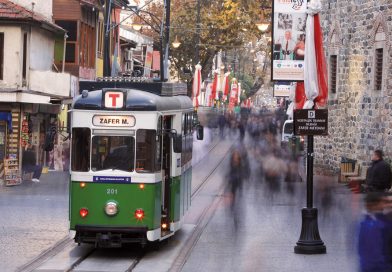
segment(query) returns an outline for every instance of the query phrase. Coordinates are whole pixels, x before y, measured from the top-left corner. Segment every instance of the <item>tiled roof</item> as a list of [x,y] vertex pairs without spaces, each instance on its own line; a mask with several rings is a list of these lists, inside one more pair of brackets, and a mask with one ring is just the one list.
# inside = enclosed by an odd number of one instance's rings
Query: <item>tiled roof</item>
[[0,21],[13,21],[18,22],[18,21],[39,23],[40,24],[49,30],[53,32],[65,32],[65,30],[60,27],[44,17],[27,9],[8,0],[0,0]]

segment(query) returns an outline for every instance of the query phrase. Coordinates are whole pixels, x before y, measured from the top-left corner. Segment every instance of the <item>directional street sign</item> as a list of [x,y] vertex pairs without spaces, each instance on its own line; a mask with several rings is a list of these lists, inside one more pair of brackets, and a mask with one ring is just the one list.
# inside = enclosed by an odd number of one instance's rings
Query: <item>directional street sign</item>
[[317,110],[294,110],[294,134],[297,135],[315,135],[313,136],[320,135],[324,135],[324,136],[328,135],[328,110],[324,109]]

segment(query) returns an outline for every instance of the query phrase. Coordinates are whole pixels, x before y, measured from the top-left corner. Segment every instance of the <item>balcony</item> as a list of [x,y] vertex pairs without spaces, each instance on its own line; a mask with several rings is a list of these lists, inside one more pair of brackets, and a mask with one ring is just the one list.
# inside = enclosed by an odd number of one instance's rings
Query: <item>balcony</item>
[[49,71],[40,71],[30,70],[29,89],[34,92],[38,92],[51,97],[58,98],[67,98],[71,96],[71,92],[75,86],[74,82],[76,78],[66,73],[57,73]]

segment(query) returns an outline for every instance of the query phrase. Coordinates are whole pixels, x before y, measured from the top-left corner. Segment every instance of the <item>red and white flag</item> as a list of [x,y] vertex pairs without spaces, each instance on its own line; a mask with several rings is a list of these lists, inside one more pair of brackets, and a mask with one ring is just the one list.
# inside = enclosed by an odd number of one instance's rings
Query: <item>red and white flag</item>
[[212,86],[213,84],[212,83],[208,83],[206,87],[205,96],[203,105],[206,106],[210,107],[211,106],[211,102]]
[[234,78],[232,81],[231,87],[231,91],[229,101],[229,110],[233,110],[237,103],[238,91],[238,83],[236,79]]
[[240,102],[241,97],[242,89],[241,83],[238,83],[238,92],[237,96],[238,94],[238,99],[237,104],[240,105],[241,100]]
[[228,73],[225,73],[222,85],[223,97],[224,100],[226,100],[229,93],[230,87],[229,78],[230,72],[226,72]]
[[328,94],[328,84],[326,64],[323,46],[323,35],[320,23],[319,12],[323,9],[320,0],[312,0],[308,5],[308,16],[306,24],[305,62],[304,73],[305,81],[297,83],[295,102],[295,109],[301,109],[324,108],[327,106]]
[[201,83],[202,85],[201,70],[202,68],[200,64],[197,64],[195,67],[195,72],[193,82],[193,87],[192,91],[193,99],[193,106],[197,108],[199,105],[199,96],[201,93]]
[[213,81],[212,90],[210,98],[211,101],[212,99],[212,104],[213,106],[213,101],[216,97],[218,93],[219,81],[219,74],[218,70],[214,70],[216,71],[213,71],[214,77]]

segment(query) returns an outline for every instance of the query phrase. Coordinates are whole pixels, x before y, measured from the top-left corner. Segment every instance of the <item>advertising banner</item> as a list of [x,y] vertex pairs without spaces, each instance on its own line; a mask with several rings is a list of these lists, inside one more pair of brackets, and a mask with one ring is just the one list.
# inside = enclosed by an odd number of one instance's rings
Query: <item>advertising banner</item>
[[304,81],[305,40],[307,2],[306,0],[273,0],[273,31],[272,54],[272,66],[273,70],[272,75],[272,80],[295,81]]
[[153,58],[153,47],[151,46],[147,46],[146,49],[146,54],[144,70],[144,76],[147,77],[151,77],[151,73]]
[[290,95],[294,93],[296,88],[296,84],[295,82],[279,81],[274,83],[274,97],[290,97]]

